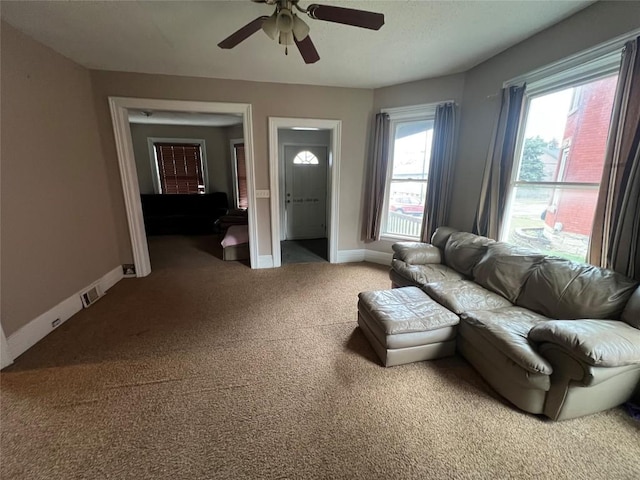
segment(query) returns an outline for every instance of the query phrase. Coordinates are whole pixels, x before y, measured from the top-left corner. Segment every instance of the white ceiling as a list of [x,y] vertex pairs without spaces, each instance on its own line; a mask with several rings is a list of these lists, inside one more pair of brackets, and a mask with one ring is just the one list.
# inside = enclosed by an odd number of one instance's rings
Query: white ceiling
[[534,1],[458,1],[396,0],[342,1],[300,0],[303,7],[315,2],[379,12],[385,14],[385,24],[379,32],[304,18],[311,28],[311,36],[322,59],[315,64],[305,65],[294,45],[286,57],[283,48],[260,31],[230,51],[216,47],[224,38],[259,16],[272,14],[274,7],[245,0],[205,1],[1,1],[0,8],[1,19],[87,68],[109,70],[319,85],[373,88],[464,71],[588,6],[594,0]]

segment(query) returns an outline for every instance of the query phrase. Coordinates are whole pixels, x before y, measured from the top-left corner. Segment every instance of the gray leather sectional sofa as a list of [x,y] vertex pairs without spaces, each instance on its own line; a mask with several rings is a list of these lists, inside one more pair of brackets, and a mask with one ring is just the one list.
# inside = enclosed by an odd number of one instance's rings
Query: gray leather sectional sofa
[[509,244],[441,226],[433,235],[431,244],[412,242],[396,242],[390,277],[394,287],[417,286],[439,303],[461,317],[456,340],[457,349],[497,392],[521,409],[534,414],[543,414],[555,420],[572,418],[604,410],[625,402],[640,390],[640,289],[637,282],[611,271],[541,254]]

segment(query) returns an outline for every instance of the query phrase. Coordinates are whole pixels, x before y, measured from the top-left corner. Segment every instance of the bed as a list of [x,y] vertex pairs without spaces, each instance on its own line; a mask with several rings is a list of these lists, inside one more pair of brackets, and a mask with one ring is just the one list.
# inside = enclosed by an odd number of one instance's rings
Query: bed
[[227,230],[221,242],[223,249],[223,260],[230,261],[245,260],[249,259],[249,246],[248,225],[232,225]]

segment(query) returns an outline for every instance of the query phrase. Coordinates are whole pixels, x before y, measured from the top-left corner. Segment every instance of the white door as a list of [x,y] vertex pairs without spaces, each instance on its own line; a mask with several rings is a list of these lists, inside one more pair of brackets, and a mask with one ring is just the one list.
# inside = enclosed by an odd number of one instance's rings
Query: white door
[[327,147],[321,146],[295,146],[287,145],[284,150],[285,156],[285,198],[286,240],[326,238],[326,221],[327,169]]

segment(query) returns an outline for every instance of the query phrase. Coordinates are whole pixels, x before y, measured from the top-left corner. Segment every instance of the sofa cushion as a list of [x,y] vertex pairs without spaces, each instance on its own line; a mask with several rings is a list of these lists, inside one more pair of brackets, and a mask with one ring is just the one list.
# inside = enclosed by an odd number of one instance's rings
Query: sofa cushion
[[535,266],[524,285],[516,304],[555,319],[576,319],[580,318],[603,319],[619,319],[628,300],[637,286],[637,282],[615,272],[586,264],[581,264],[555,257],[546,257]]
[[418,286],[422,286],[428,283],[434,282],[462,280],[464,277],[454,270],[442,264],[410,265],[400,260],[394,259],[392,262],[392,271],[409,280],[414,284]]
[[445,254],[445,263],[455,270],[469,277],[470,277],[475,266],[485,254],[487,250],[487,245],[495,242],[493,240],[465,232],[455,232],[450,235],[444,250]]
[[431,238],[431,244],[443,250],[444,249],[449,238],[451,234],[452,234],[458,231],[450,227],[443,226],[437,228],[433,234]]
[[621,319],[630,325],[636,328],[640,329],[640,287],[638,287],[631,296],[628,301],[624,309],[622,314]]
[[511,302],[515,303],[525,282],[532,271],[533,267],[542,261],[545,255],[503,242],[496,242],[487,246],[487,252],[473,269],[474,280],[482,286],[506,298]]
[[535,350],[528,337],[530,330],[538,324],[543,324],[549,320],[543,316],[519,307],[509,307],[490,311],[470,311],[461,315],[462,322],[468,327],[473,329],[486,340],[520,366],[528,371],[550,375],[553,371],[551,364]]
[[584,320],[557,320],[539,324],[532,328],[529,334],[530,341],[539,342],[546,342],[556,344],[567,350],[574,357],[592,366],[615,367],[636,364],[640,364],[640,331],[624,322],[613,320],[600,320],[586,319]]
[[491,310],[511,306],[510,302],[504,298],[483,288],[472,281],[466,280],[460,280],[458,281],[446,281],[426,284],[422,288],[429,296],[448,309],[457,314],[474,310]]
[[415,265],[434,264],[440,264],[442,260],[441,250],[433,245],[419,242],[397,242],[392,245],[394,253],[393,258],[401,260],[409,264]]

